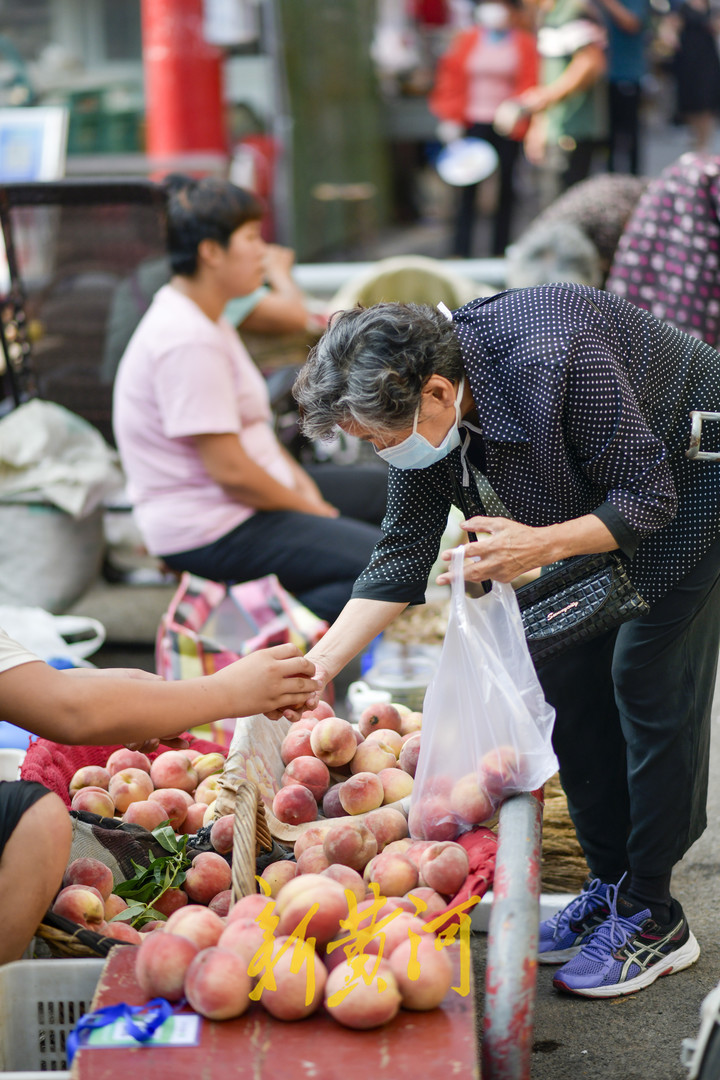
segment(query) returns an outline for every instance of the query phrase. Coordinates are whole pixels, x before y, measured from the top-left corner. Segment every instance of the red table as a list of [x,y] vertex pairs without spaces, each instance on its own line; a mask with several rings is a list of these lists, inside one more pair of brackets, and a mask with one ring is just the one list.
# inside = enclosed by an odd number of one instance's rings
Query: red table
[[[390,1024],[367,1032],[343,1028],[322,1011],[303,1021],[287,1023],[273,1019],[256,1003],[239,1019],[221,1022],[202,1020],[199,1046],[190,1048],[136,1047],[125,1049],[84,1049],[77,1054],[70,1074],[74,1080],[272,1080],[284,1077],[305,1080],[479,1080],[473,990],[465,997],[451,990],[441,1008],[423,1013],[402,1010]],[[93,1009],[124,1002],[135,1006],[146,1000],[134,977],[134,947],[113,948],[105,965],[93,1003]],[[459,985],[459,946],[449,946],[457,970],[453,985]]]

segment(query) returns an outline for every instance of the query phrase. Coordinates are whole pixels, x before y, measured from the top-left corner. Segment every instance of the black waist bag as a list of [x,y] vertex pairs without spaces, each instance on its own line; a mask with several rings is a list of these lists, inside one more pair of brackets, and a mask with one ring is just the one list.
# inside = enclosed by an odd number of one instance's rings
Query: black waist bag
[[516,590],[529,650],[536,664],[541,664],[571,646],[591,639],[649,611],[651,607],[639,594],[629,579],[623,557],[614,551],[573,557],[544,572],[536,579]]

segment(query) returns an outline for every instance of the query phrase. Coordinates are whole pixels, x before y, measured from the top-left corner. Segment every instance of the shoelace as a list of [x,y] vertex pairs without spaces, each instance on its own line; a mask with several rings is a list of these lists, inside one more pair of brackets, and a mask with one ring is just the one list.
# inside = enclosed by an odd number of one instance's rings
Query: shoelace
[[569,928],[571,919],[582,919],[590,906],[597,898],[603,884],[600,878],[593,878],[586,889],[566,906],[550,920],[556,924],[553,928],[553,940],[557,941],[561,935]]
[[587,959],[601,961],[605,960],[608,952],[613,952],[623,946],[631,936],[638,932],[638,924],[628,917],[619,915],[617,911],[617,899],[620,883],[618,885],[608,886],[608,897],[609,915],[592,933],[588,938],[583,948],[583,956]]
[[554,923],[553,932],[553,940],[558,940],[568,927],[571,919],[581,919],[586,913],[598,895],[604,883],[598,878],[592,880],[587,888],[575,899],[553,917],[549,922]]

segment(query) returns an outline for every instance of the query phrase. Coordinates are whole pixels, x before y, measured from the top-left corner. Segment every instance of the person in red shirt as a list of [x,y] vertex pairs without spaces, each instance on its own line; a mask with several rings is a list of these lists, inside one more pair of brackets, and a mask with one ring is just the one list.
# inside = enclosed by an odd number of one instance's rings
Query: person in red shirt
[[[526,123],[517,124],[509,135],[501,134],[492,126],[497,109],[505,101],[516,98],[538,81],[538,60],[534,36],[521,25],[522,15],[513,0],[483,0],[476,7],[476,25],[459,33],[438,63],[435,85],[428,99],[429,108],[441,121],[438,133],[444,142],[462,135],[484,139],[496,149],[499,158],[500,184],[499,202],[494,220],[492,254],[501,257],[509,241],[514,201],[514,170],[526,128]],[[454,228],[452,253],[461,257],[471,255],[477,184],[460,188]]]

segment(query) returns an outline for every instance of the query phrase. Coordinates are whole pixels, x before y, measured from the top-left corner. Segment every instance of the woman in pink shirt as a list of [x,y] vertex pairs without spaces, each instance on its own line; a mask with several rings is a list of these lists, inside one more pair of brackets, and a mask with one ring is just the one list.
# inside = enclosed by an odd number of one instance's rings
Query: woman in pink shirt
[[157,293],[125,350],[115,381],[113,423],[134,512],[148,550],[172,567],[215,580],[237,582],[275,573],[283,585],[317,614],[331,622],[349,597],[354,580],[365,567],[381,534],[378,526],[385,508],[386,476],[381,468],[323,465],[304,470],[276,439],[265,383],[233,327],[221,314],[230,299],[253,291],[262,283],[265,247],[260,231],[263,207],[253,195],[223,180],[179,178],[168,181],[168,251],[174,276]]

